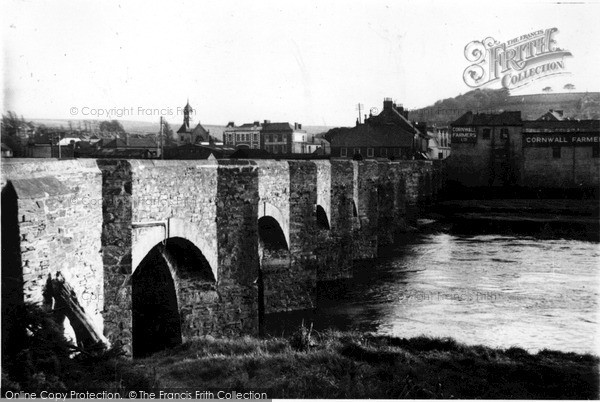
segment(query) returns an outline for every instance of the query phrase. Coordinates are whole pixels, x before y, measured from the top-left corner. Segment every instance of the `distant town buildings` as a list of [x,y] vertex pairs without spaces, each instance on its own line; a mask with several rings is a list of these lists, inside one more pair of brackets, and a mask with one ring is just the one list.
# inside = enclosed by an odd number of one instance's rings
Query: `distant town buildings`
[[573,120],[565,119],[560,111],[551,110],[535,121],[523,121],[519,111],[504,112],[499,114],[475,114],[471,112],[466,113],[451,124],[451,154],[447,168],[449,180],[461,185],[471,187],[495,187],[518,186],[546,188],[598,188],[600,181],[600,120]]
[[357,122],[356,127],[335,129],[331,137],[331,155],[335,157],[362,158],[414,159],[416,155],[427,153],[427,137],[416,128],[408,119],[408,111],[404,109],[402,105],[396,105],[391,98],[384,98],[383,109],[379,115],[371,115],[365,119],[364,123]]
[[437,127],[433,126],[427,130],[428,144],[427,154],[429,159],[445,159],[450,156],[451,147],[450,142],[450,137],[449,128],[445,126],[441,127]]
[[192,119],[191,115],[194,111],[188,101],[183,110],[184,117],[182,126],[175,132],[174,140],[177,145],[204,143],[209,144],[212,138],[208,130],[207,130],[199,123],[194,127],[192,127]]
[[13,153],[12,149],[3,143],[1,143],[1,156],[4,157],[8,158],[13,157]]
[[223,134],[223,141],[225,145],[238,149],[261,149],[261,135],[262,124],[258,121],[251,123],[242,124],[241,126],[236,126],[233,121],[228,123]]
[[234,122],[229,122],[224,133],[224,145],[239,149],[257,149],[264,150],[272,154],[311,154],[322,150],[324,154],[327,147],[325,141],[315,140],[314,136],[302,129],[302,125],[298,123],[291,124],[287,122],[272,122],[269,120],[265,120],[261,123],[258,121],[235,126]]

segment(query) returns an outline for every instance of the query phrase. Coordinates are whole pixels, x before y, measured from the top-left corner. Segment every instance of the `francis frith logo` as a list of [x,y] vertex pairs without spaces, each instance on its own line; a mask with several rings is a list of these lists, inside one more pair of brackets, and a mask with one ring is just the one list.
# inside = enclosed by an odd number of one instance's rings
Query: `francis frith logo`
[[472,63],[465,70],[463,74],[464,83],[473,88],[477,88],[500,81],[503,88],[512,89],[522,87],[538,79],[554,75],[567,73],[564,58],[572,55],[569,51],[559,48],[556,43],[555,34],[559,31],[556,27],[525,34],[502,43],[497,41],[493,38],[489,37],[481,41],[472,41],[465,47],[464,54],[467,60]]

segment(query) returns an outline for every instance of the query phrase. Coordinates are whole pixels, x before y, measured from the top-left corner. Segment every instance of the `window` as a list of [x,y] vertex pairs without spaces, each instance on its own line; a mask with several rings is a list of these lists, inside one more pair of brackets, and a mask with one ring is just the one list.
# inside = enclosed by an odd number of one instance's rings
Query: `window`
[[369,157],[373,157],[374,155],[374,149],[372,148],[367,148],[367,156]]
[[354,148],[353,153],[353,154],[357,155],[355,154],[359,154],[360,156],[361,152],[360,148]]
[[597,145],[599,144],[597,144],[592,147],[592,156],[593,158],[597,158],[600,157],[600,146]]
[[553,158],[561,158],[561,147],[554,147],[553,146],[552,151]]
[[509,132],[508,128],[502,128],[500,132],[501,138],[502,139],[508,139],[509,137]]
[[258,135],[256,132],[254,135],[254,141],[258,141]]
[[383,157],[387,157],[387,148],[381,148],[380,153],[381,156]]
[[286,153],[286,147],[285,145],[281,145],[281,151],[282,153]]
[[490,137],[491,129],[487,128],[484,128],[483,130],[482,139],[490,139]]
[[438,154],[438,159],[443,159],[443,154],[444,153],[440,152]]
[[180,141],[184,141],[184,136],[180,136]]
[[347,148],[341,148],[340,152],[340,156],[345,157],[347,157]]

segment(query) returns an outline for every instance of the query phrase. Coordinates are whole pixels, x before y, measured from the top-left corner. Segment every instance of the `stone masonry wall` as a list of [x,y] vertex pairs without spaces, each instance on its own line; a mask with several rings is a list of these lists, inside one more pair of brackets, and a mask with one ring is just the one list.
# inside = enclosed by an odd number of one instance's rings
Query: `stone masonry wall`
[[98,160],[98,166],[102,172],[103,223],[101,240],[104,271],[104,294],[105,308],[103,312],[105,327],[105,334],[111,343],[121,344],[129,354],[131,354],[132,332],[132,309],[130,276],[132,272],[131,254],[132,244],[132,178],[131,165],[127,160]]
[[[192,266],[180,266],[173,273],[184,340],[206,334],[256,333],[262,305],[266,313],[315,307],[317,281],[352,277],[352,259],[376,258],[378,248],[392,242],[396,234],[417,218],[417,207],[434,197],[443,184],[444,167],[427,161],[357,161],[334,159],[330,161],[187,161],[125,160],[13,161],[2,163],[3,205],[14,205],[15,227],[5,226],[14,232],[22,267],[13,272],[23,280],[23,299],[41,303],[47,276],[61,270],[76,291],[81,303],[113,343],[121,343],[129,349],[132,343],[132,311],[131,276],[147,254],[165,239],[184,238],[202,253],[216,282],[209,286],[195,279]],[[258,227],[261,216],[271,216],[278,222],[284,234],[288,249],[271,252],[259,248]],[[330,229],[317,227],[317,204],[326,212]]]
[[359,227],[355,227],[353,235],[354,245],[354,259],[368,259],[376,257],[378,245],[377,239],[378,229],[378,176],[379,170],[377,161],[372,160],[358,161],[358,177],[355,186],[357,190],[358,203],[357,207],[359,222]]
[[[22,278],[15,278],[23,283],[22,301],[40,304],[44,303],[44,292],[48,276],[61,272],[67,281],[75,290],[77,299],[100,331],[103,327],[102,313],[103,307],[103,273],[100,238],[102,227],[101,174],[93,160],[36,160],[18,159],[2,160],[3,201],[14,202],[4,198],[11,193],[16,200],[16,210],[19,235],[18,244],[11,245],[20,256]],[[2,261],[3,271],[12,261]],[[67,335],[74,335],[67,324]],[[6,244],[3,238],[3,249]]]
[[352,274],[352,224],[353,172],[354,168],[352,162],[345,160],[335,160],[331,161],[317,161],[318,179],[317,178],[318,199],[329,197],[329,209],[328,214],[330,230],[319,229],[315,249],[315,254],[317,258],[317,280],[322,281],[350,278]]
[[317,228],[316,218],[317,196],[317,167],[312,161],[288,161],[290,177],[290,243],[291,265],[288,275],[289,280],[287,288],[293,290],[293,296],[288,299],[288,309],[311,308],[316,307],[316,288],[317,266],[315,251]]
[[257,215],[259,195],[258,190],[258,170],[254,162],[236,161],[235,165],[220,160],[219,165],[217,199],[217,229],[219,268],[219,325],[226,334],[256,333],[258,329],[258,285],[257,281],[259,273]]

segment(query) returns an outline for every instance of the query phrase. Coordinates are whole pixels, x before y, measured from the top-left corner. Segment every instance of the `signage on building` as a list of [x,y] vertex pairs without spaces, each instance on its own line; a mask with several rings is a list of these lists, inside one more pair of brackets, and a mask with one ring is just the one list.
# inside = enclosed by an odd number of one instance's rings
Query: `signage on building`
[[473,144],[477,142],[477,135],[475,127],[452,127],[452,131],[451,135],[452,143],[473,143]]
[[538,133],[525,133],[523,135],[523,147],[545,147],[568,146],[600,146],[600,133],[546,133],[542,134]]

